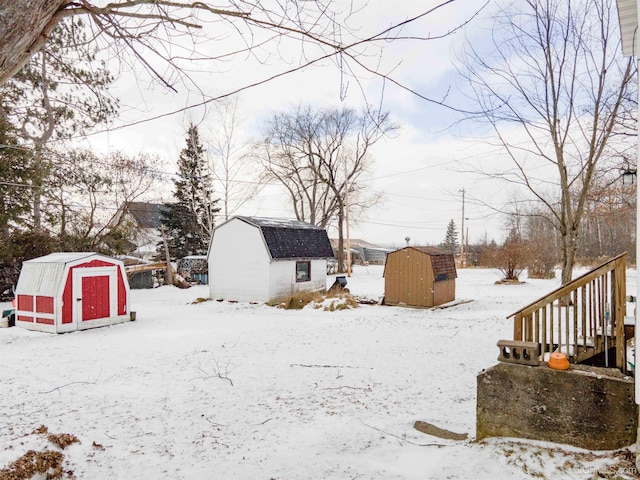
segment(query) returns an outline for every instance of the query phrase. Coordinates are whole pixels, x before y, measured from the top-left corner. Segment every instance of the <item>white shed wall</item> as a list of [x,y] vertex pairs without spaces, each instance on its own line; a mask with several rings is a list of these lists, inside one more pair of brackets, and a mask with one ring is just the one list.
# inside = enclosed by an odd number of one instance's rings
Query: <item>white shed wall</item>
[[296,292],[303,291],[314,291],[326,289],[326,259],[315,259],[311,261],[311,280],[307,282],[296,282],[295,274],[296,268],[296,260],[291,260],[275,261],[271,263],[269,276],[270,284],[269,294],[270,300],[275,300],[284,298]]
[[208,261],[209,269],[210,295],[212,299],[221,299],[241,301],[254,301],[265,302],[269,300],[269,256],[259,229],[239,219],[232,219],[214,230]]

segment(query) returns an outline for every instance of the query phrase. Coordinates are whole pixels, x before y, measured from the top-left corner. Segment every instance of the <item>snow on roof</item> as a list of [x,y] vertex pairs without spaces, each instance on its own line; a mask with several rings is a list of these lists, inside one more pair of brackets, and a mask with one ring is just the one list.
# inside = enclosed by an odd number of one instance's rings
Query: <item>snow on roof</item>
[[323,230],[323,229],[310,223],[302,221],[281,218],[259,217],[237,216],[236,218],[258,227],[286,228],[293,229],[306,229]]
[[45,256],[25,261],[24,263],[61,263],[65,264],[74,261],[89,257],[98,254],[95,252],[56,252]]

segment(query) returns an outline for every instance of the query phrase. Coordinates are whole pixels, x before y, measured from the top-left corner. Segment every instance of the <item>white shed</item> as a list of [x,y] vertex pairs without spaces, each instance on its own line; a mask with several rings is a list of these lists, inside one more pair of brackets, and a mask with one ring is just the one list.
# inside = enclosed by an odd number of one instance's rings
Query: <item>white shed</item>
[[16,325],[24,328],[55,333],[61,333],[113,324],[130,320],[129,286],[123,263],[118,260],[91,252],[75,252],[73,253],[56,253],[24,262],[16,288]]
[[272,218],[236,216],[214,229],[208,254],[210,293],[212,299],[266,302],[279,300],[299,291],[317,291],[326,289],[326,269],[327,259],[334,257],[326,231],[307,222]]

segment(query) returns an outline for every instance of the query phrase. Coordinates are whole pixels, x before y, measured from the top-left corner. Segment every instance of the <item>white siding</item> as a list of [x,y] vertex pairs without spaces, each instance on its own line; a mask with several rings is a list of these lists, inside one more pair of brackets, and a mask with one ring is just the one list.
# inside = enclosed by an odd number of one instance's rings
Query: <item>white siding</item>
[[[326,286],[326,259],[315,259],[311,261],[311,280],[307,282],[296,282],[295,274],[296,268],[296,260],[273,261],[271,265],[269,278],[270,282],[270,290],[269,294],[270,300],[275,300],[285,298],[295,292],[302,291],[310,291],[325,290]],[[299,260],[304,261],[304,259]]]
[[269,286],[268,268],[270,259],[259,229],[241,220],[233,219],[215,229],[209,254],[209,271],[210,293],[212,299],[265,302],[269,300]]

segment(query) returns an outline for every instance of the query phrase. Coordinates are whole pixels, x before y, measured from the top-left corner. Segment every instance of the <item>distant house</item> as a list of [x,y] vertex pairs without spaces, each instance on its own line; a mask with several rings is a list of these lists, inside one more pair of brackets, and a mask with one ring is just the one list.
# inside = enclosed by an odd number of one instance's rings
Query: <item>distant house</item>
[[[393,250],[381,247],[361,239],[351,239],[349,243],[350,247],[352,262],[354,264],[367,265],[384,265],[387,254]],[[337,253],[339,240],[334,238],[330,240],[334,253]],[[346,240],[344,240],[345,245],[346,247]]]
[[58,333],[80,330],[128,321],[130,317],[130,300],[129,285],[123,263],[118,260],[91,252],[55,253],[24,262],[16,288],[16,325],[27,329]]
[[216,227],[213,233],[208,255],[210,294],[212,299],[219,299],[266,302],[279,300],[299,291],[309,291],[324,290],[326,286],[326,260],[334,257],[326,231],[309,223],[285,219],[237,216]]
[[392,252],[388,254],[384,270],[385,286],[385,295],[384,300],[386,305],[402,305],[422,307],[430,307],[440,305],[455,300],[455,281],[457,274],[453,255],[434,247],[427,247],[411,246]]
[[132,225],[132,229],[133,235],[131,240],[134,245],[131,254],[140,258],[146,261],[150,261],[155,257],[158,243],[161,241],[161,213],[167,207],[163,204],[140,202],[129,202],[123,209],[123,213],[126,217],[125,221]]

